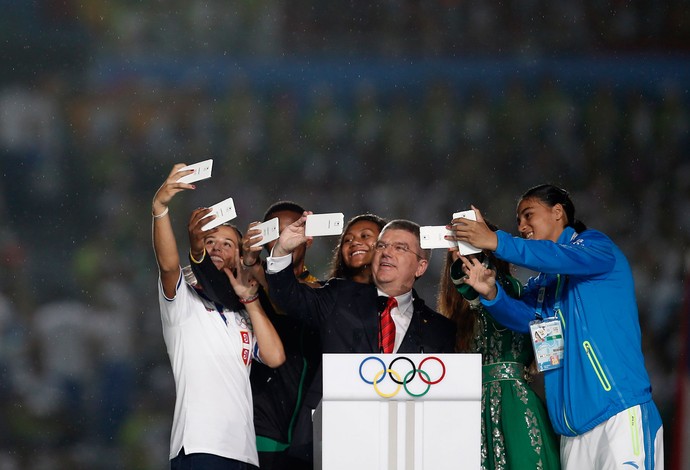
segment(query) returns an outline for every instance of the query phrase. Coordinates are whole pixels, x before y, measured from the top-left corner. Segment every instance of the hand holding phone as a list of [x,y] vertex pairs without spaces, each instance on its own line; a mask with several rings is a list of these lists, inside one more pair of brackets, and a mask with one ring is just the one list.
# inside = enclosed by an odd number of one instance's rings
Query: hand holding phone
[[[457,245],[459,249],[459,253],[464,256],[481,252],[482,250],[466,242],[461,241],[457,241]],[[453,214],[453,219],[463,218],[471,220],[476,221],[476,214],[474,210],[470,209],[465,211],[457,212]]]

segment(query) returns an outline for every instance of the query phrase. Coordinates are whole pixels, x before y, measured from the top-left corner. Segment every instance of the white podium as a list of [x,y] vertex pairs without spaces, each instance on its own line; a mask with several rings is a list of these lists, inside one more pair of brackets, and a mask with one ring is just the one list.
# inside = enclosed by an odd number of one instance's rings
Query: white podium
[[323,398],[313,417],[315,470],[436,470],[479,469],[481,440],[481,396],[482,370],[480,354],[323,354]]

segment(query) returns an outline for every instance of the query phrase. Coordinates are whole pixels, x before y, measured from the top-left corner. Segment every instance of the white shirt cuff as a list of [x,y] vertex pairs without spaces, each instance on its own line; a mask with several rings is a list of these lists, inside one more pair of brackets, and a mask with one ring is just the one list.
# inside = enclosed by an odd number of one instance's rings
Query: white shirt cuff
[[271,274],[279,272],[285,269],[291,264],[292,260],[292,254],[290,254],[283,256],[276,257],[272,256],[267,257],[266,262],[266,267],[267,273]]

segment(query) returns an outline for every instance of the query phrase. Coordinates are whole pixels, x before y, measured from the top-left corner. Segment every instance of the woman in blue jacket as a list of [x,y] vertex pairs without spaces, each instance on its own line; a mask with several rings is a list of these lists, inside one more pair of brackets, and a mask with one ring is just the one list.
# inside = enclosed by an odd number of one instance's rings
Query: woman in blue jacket
[[567,192],[553,185],[545,184],[530,189],[520,199],[516,210],[520,239],[502,231],[493,232],[486,224],[476,208],[477,220],[454,219],[451,227],[456,239],[493,252],[500,259],[539,272],[537,276],[530,278],[520,299],[511,298],[495,280],[495,273],[474,260],[463,257],[466,282],[481,295],[483,304],[496,320],[515,331],[532,333],[537,351],[546,343],[536,330],[549,332],[547,344],[552,348],[543,364],[547,406],[554,430],[561,435],[561,458],[563,469],[607,469],[612,468],[663,469],[663,430],[660,416],[651,396],[651,388],[641,349],[641,336],[632,275],[628,261],[618,247],[603,233],[590,229],[575,218],[575,208]]

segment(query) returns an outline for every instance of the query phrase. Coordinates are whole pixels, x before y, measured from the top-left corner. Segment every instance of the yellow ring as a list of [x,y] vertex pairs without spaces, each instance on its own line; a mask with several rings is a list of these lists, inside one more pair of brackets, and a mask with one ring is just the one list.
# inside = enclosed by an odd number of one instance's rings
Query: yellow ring
[[[374,378],[373,382],[373,386],[375,390],[378,395],[384,398],[390,398],[398,394],[402,386],[402,381],[400,375],[397,371],[390,369],[382,370],[378,372]],[[378,380],[387,372],[393,374],[399,382],[395,391],[389,394],[382,393],[377,386]]]

